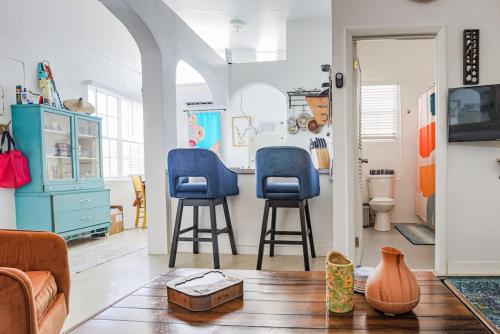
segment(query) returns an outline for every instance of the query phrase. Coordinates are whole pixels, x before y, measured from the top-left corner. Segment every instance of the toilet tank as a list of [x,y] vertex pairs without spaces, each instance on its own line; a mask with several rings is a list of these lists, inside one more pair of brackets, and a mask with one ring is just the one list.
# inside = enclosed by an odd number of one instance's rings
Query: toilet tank
[[370,175],[367,177],[368,187],[368,193],[370,199],[378,197],[383,197],[394,198],[395,188],[395,175]]

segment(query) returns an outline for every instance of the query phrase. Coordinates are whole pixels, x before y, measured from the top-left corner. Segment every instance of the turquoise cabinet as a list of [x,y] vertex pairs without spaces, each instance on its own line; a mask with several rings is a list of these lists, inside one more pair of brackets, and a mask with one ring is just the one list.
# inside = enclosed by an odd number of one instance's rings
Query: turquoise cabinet
[[102,173],[102,151],[101,122],[100,118],[42,105],[12,105],[13,132],[17,147],[28,157],[32,182],[16,190],[16,217],[18,229],[45,230],[60,234],[68,239],[88,233],[98,233],[107,231],[110,223],[109,208],[109,190],[105,189]]

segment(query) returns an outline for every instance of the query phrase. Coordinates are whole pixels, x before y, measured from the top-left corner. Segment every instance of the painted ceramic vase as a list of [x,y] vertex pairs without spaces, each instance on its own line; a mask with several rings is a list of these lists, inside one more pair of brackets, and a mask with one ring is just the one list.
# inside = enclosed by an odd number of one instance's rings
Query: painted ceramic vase
[[368,303],[374,308],[384,313],[393,315],[406,313],[410,311],[419,303],[420,297],[420,289],[417,281],[414,275],[404,263],[404,255],[400,250],[390,247],[383,247],[381,250],[381,261],[369,277],[366,283],[365,295]]
[[353,308],[353,301],[354,287],[353,283],[354,265],[352,261],[342,254],[332,250],[326,257],[326,304],[327,308],[330,312],[341,313],[350,312]]

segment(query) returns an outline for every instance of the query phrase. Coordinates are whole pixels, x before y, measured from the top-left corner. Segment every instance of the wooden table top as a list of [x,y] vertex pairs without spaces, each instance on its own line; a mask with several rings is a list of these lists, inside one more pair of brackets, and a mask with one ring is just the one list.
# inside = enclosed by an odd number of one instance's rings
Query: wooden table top
[[421,288],[421,300],[417,307],[408,314],[396,316],[386,316],[370,307],[362,294],[355,294],[354,311],[344,314],[329,314],[325,308],[325,272],[277,272],[246,270],[222,270],[228,275],[244,279],[244,297],[231,301],[207,312],[191,312],[176,305],[168,303],[166,283],[175,278],[191,275],[201,269],[175,269],[140,288],[95,316],[75,329],[72,333],[118,333],[122,334],[135,333],[235,333],[239,334],[254,333],[278,334],[285,333],[473,333],[488,333],[488,331],[449,289],[430,272],[415,272]]

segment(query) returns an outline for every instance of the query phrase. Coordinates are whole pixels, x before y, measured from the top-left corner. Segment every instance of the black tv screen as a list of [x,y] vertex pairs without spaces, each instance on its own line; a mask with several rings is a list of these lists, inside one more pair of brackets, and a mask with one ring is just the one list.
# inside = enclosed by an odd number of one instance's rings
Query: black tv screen
[[500,140],[500,85],[489,85],[487,86],[480,86],[457,88],[449,89],[448,108],[448,134],[449,142],[482,141],[489,141]]

